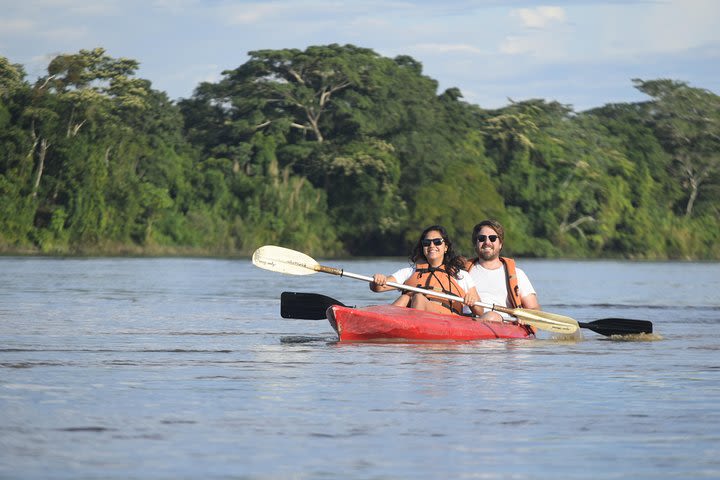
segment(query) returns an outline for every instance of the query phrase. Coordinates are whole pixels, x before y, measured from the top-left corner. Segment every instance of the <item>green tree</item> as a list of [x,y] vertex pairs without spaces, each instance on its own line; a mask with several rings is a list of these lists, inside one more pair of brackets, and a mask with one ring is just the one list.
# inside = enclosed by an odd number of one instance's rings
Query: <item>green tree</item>
[[632,164],[634,173],[628,183],[631,190],[627,195],[632,207],[618,224],[615,236],[611,240],[607,248],[612,252],[633,258],[666,258],[673,255],[674,243],[673,236],[665,228],[674,223],[673,206],[682,199],[683,193],[673,174],[671,167],[672,158],[663,149],[651,128],[647,124],[648,104],[612,104],[586,112],[580,116],[594,116],[605,132],[605,137],[617,139],[618,147]]
[[0,205],[0,250],[16,248],[24,249],[30,245],[29,237],[32,227],[36,201],[29,195],[32,178],[33,160],[32,155],[27,155],[33,141],[27,131],[19,123],[31,94],[30,85],[24,80],[25,72],[20,65],[11,64],[7,58],[0,56]]
[[377,54],[370,50],[349,45],[343,46],[333,44],[326,46],[312,46],[303,51],[295,49],[250,51],[250,60],[236,69],[223,72],[226,77],[222,86],[229,91],[241,111],[253,111],[256,118],[255,129],[262,128],[279,121],[303,133],[311,133],[317,142],[325,141],[323,121],[326,113],[335,107],[335,98],[345,89],[361,86],[367,73],[367,66],[377,59]]
[[535,255],[556,255],[560,253],[578,255],[597,254],[607,250],[616,234],[618,225],[631,208],[629,201],[629,182],[634,172],[633,166],[624,155],[618,142],[606,136],[598,122],[589,118],[576,116],[569,107],[554,103],[533,100],[512,105],[487,120],[485,131],[488,141],[488,148],[499,160],[499,188],[508,206],[523,211],[530,221],[532,235],[550,242],[534,243]]
[[653,101],[650,120],[658,133],[658,137],[666,150],[671,154],[677,165],[687,191],[687,201],[685,207],[685,216],[691,216],[696,202],[705,182],[712,178],[720,169],[720,97],[707,90],[689,87],[686,83],[664,79],[649,81],[634,79],[635,87],[652,97]]
[[400,176],[400,162],[394,154],[392,146],[385,142],[374,139],[367,139],[360,141],[354,141],[340,147],[326,149],[320,156],[320,162],[325,173],[325,189],[327,193],[331,216],[335,219],[338,235],[350,251],[357,254],[365,254],[376,253],[374,242],[367,242],[372,238],[379,240],[389,233],[397,232],[406,219],[406,206],[399,194],[398,183]]

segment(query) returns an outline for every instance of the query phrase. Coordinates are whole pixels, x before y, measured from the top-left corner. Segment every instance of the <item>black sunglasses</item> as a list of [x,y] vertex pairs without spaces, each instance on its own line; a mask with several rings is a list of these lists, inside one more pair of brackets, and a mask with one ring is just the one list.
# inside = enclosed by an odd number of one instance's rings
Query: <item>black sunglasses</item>
[[498,235],[478,235],[477,237],[477,241],[482,243],[483,241],[484,243],[486,239],[489,239],[491,243],[493,243],[498,239]]
[[432,244],[431,243],[435,245],[435,246],[439,246],[444,242],[444,238],[434,238],[432,239],[422,239],[421,243],[423,247],[428,247]]

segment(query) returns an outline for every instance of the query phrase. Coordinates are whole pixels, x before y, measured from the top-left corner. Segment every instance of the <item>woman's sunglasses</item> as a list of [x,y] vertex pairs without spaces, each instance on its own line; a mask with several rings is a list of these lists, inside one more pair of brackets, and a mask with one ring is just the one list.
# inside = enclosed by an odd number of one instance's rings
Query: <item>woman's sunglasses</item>
[[434,238],[432,239],[422,239],[421,243],[423,247],[428,247],[432,244],[431,243],[435,245],[435,246],[439,246],[444,242],[444,238]]
[[478,235],[477,237],[477,241],[481,243],[485,242],[486,239],[489,239],[491,243],[493,243],[498,239],[498,235]]

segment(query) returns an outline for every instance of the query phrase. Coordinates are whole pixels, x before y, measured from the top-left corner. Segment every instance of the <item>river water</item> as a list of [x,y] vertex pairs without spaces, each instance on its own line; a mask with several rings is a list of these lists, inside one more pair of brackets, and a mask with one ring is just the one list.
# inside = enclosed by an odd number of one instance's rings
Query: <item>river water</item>
[[[609,339],[584,329],[582,338],[558,338],[542,333],[533,340],[498,340],[458,343],[338,343],[327,321],[281,319],[278,300],[282,291],[319,292],[351,305],[391,302],[393,293],[371,294],[365,282],[321,273],[310,276],[290,276],[258,269],[246,259],[77,259],[4,257],[0,259],[0,479],[383,479],[396,478],[599,479],[720,478],[720,264],[519,260],[537,288],[544,309],[585,321],[614,317],[652,320],[656,334],[639,339]],[[390,273],[406,263],[404,259],[354,259],[320,262],[359,274]]]

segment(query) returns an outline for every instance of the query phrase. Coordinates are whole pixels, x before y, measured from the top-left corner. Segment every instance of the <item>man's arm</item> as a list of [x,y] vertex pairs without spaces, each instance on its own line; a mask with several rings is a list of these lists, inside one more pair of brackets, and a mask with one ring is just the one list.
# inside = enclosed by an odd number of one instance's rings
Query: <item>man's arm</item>
[[521,297],[521,303],[522,308],[525,308],[539,310],[541,309],[537,297],[537,295],[533,293],[525,296]]

